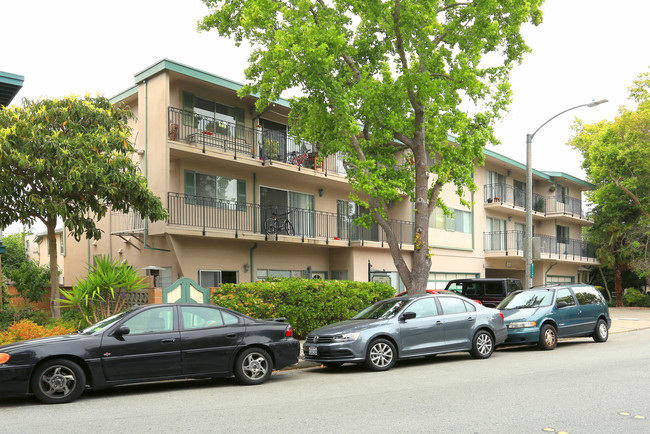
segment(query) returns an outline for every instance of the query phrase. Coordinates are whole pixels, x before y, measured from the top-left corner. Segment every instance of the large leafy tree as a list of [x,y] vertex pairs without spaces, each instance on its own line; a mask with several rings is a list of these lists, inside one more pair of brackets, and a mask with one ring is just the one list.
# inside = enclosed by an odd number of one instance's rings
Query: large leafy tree
[[[355,192],[352,198],[369,210],[365,223],[375,220],[385,232],[396,267],[409,293],[424,293],[431,264],[428,233],[429,219],[436,205],[448,210],[438,196],[444,184],[452,184],[465,204],[469,205],[462,195],[465,189],[476,190],[472,178],[475,162],[483,163],[483,145],[496,142],[491,125],[504,109],[510,98],[509,71],[528,49],[520,34],[522,23],[541,21],[540,0],[480,0],[464,2],[441,0],[336,0],[203,0],[211,12],[199,25],[201,30],[217,29],[220,34],[233,37],[238,43],[247,40],[254,46],[246,73],[251,83],[240,94],[258,93],[257,109],[261,111],[288,89],[298,89],[302,95],[293,99],[290,120],[292,134],[318,144],[322,155],[341,153],[347,166],[348,179]],[[411,266],[405,260],[387,217],[388,205],[407,196],[414,205],[414,251]],[[457,142],[449,142],[448,133],[457,136]]]
[[5,274],[11,270],[20,268],[21,265],[27,263],[28,259],[25,247],[25,237],[28,233],[24,230],[21,232],[4,236],[1,243],[4,244],[6,248],[6,252],[2,256],[2,270]]
[[570,143],[583,153],[583,166],[590,181],[596,185],[596,189],[587,193],[588,199],[595,204],[594,215],[595,224],[588,232],[588,237],[600,245],[600,258],[606,264],[614,267],[617,304],[621,305],[622,287],[620,275],[622,270],[629,267],[641,275],[648,275],[648,230],[650,223],[650,75],[646,73],[640,75],[629,89],[630,99],[637,105],[634,109],[623,107],[619,110],[619,115],[611,122],[603,121],[593,124],[577,123],[574,127],[576,134]]
[[60,316],[56,241],[55,232],[57,217],[61,217],[68,231],[78,239],[82,237],[100,239],[101,233],[95,221],[103,218],[110,208],[125,212],[134,210],[154,221],[165,218],[166,213],[159,198],[152,193],[132,156],[135,150],[130,140],[130,128],[127,123],[133,114],[124,107],[115,107],[103,96],[79,98],[71,96],[62,99],[40,100],[24,100],[20,106],[13,106],[0,110],[0,226],[5,226],[16,220],[28,225],[38,220],[47,227],[49,247],[52,312],[54,317]]

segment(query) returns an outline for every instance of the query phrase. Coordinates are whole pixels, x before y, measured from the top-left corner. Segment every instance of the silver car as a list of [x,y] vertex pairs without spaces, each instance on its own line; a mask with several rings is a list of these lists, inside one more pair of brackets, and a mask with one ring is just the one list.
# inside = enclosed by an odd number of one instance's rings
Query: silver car
[[375,371],[389,370],[398,359],[461,351],[469,351],[474,358],[484,359],[490,357],[496,346],[504,342],[508,338],[503,316],[498,310],[485,307],[463,297],[444,294],[399,297],[380,301],[363,310],[348,320],[319,328],[309,333],[303,347],[306,360],[319,362],[329,367],[336,367],[346,363],[364,363],[368,369]]

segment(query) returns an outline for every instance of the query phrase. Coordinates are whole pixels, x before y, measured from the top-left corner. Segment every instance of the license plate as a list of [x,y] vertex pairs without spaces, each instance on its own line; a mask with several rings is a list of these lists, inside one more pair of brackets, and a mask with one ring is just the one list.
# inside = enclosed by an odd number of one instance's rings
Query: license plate
[[310,346],[308,350],[308,355],[316,355],[318,354],[318,350],[317,347],[313,346]]

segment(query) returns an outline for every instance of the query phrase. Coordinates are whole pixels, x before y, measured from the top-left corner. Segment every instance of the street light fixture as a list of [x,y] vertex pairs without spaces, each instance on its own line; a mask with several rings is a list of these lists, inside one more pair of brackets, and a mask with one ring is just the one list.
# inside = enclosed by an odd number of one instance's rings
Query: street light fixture
[[532,142],[533,138],[538,131],[552,120],[565,113],[572,110],[583,107],[593,107],[608,102],[607,98],[602,100],[596,101],[590,103],[578,105],[565,110],[555,115],[542,124],[535,132],[526,136],[526,150],[527,154],[526,169],[526,214],[525,237],[524,255],[525,265],[525,287],[528,288],[532,287],[532,255],[533,257],[532,234],[533,225],[532,218],[532,198],[533,194],[532,179]]

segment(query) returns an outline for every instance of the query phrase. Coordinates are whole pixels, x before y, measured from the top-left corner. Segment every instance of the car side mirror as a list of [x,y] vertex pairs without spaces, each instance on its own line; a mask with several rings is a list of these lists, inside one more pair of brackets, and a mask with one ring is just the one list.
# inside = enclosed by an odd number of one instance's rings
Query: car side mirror
[[400,320],[404,321],[416,318],[417,315],[416,312],[406,312],[405,313],[401,315]]
[[120,335],[118,336],[126,335],[130,333],[130,331],[129,327],[125,326],[120,326],[115,332],[115,334]]
[[557,308],[563,308],[568,306],[568,303],[563,301],[559,302],[556,305]]

